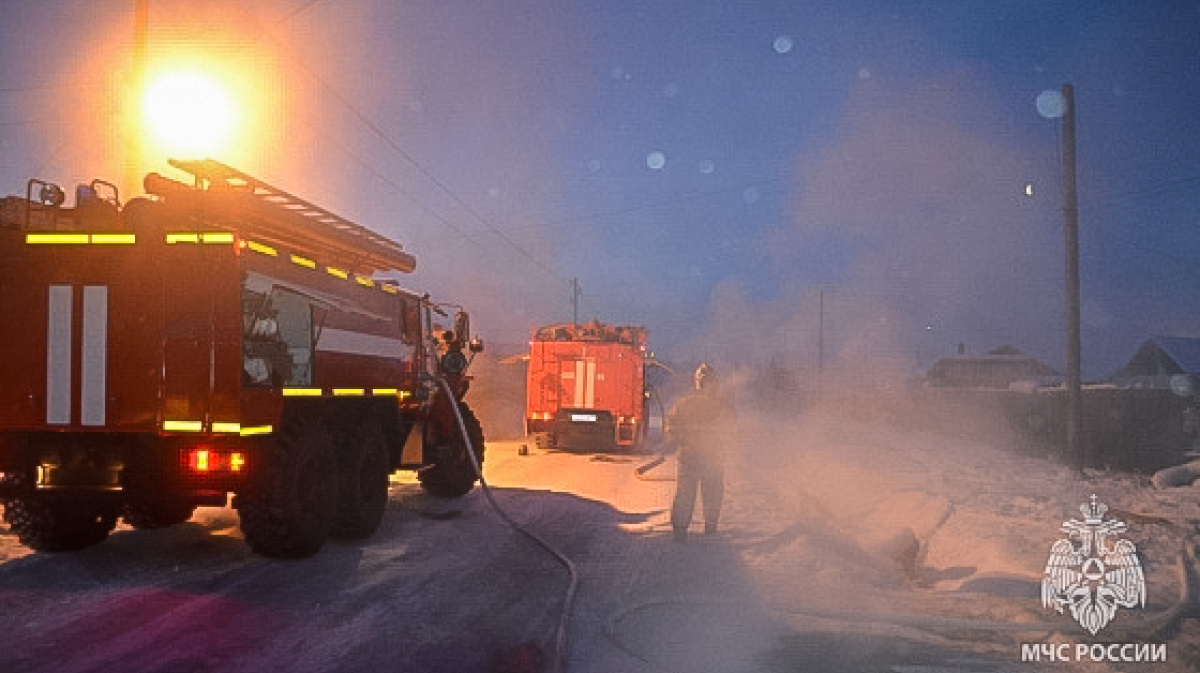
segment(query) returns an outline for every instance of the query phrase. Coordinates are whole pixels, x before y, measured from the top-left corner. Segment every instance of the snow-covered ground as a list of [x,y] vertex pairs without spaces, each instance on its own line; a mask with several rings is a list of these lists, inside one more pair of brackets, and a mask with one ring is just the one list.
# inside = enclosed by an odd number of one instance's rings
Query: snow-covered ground
[[[518,450],[520,442],[490,442],[485,472],[497,501],[514,520],[574,561],[580,578],[568,630],[566,669],[572,673],[832,671],[1200,671],[1200,629],[1195,618],[1176,619],[1165,633],[1147,634],[1184,595],[1177,557],[1200,523],[1200,487],[1155,490],[1145,477],[1097,473],[1082,481],[1054,463],[1005,451],[994,442],[907,430],[872,421],[815,415],[799,421],[743,417],[730,473],[721,534],[671,542],[667,514],[674,488],[672,461],[637,475],[647,456],[593,456]],[[568,576],[558,561],[504,523],[478,489],[458,502],[429,499],[409,478],[399,478],[381,531],[363,544],[330,543],[315,558],[285,562],[254,557],[242,542],[233,510],[205,507],[187,524],[161,531],[135,531],[122,526],[102,545],[72,555],[31,554],[6,532],[0,536],[0,671],[173,671],[432,671],[497,671],[496,656],[524,643],[536,643],[549,660]],[[1051,545],[1092,493],[1130,527],[1124,535],[1138,546],[1149,589],[1146,608],[1122,610],[1106,629],[1091,637],[1069,617],[1042,609],[1039,585]],[[1021,643],[1166,643],[1167,663],[1022,663]]]

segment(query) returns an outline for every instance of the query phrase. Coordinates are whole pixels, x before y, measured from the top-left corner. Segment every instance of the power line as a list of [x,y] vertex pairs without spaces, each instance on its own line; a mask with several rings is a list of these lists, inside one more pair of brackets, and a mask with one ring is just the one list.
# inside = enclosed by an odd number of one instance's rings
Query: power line
[[[340,146],[341,151],[356,162],[365,170],[377,179],[384,183],[395,192],[407,198],[420,209],[447,227],[464,240],[486,250],[484,243],[470,236],[452,221],[422,203],[393,180],[370,165],[367,161],[344,146]],[[321,131],[320,125],[313,124],[313,129],[320,137],[337,144],[331,137]],[[430,238],[423,238],[420,242],[427,242]],[[405,241],[406,245],[412,241]]]
[[[510,228],[511,231],[519,231],[527,229],[553,227],[557,225],[572,224],[582,222],[595,222],[640,212],[696,203],[712,197],[742,192],[748,189],[775,185],[782,182],[783,178],[765,178],[718,189],[682,195],[678,198],[647,203],[601,212],[552,219],[532,224]],[[605,231],[625,226],[630,226],[630,222],[616,222],[599,230]]]
[[[286,56],[293,64],[308,74],[312,79],[329,92],[340,103],[364,126],[407,162],[415,168],[428,180],[476,220],[492,231],[498,237],[540,269],[555,279],[565,283],[566,279],[560,276],[534,256],[516,243],[501,230],[483,216],[446,184],[435,176],[368,117],[342,93],[324,80],[285,46],[275,39],[270,30],[266,35]],[[313,0],[288,16],[293,16],[320,0]],[[251,13],[251,19],[261,24]],[[439,218],[443,222],[447,221],[443,218]]]
[[60,124],[67,123],[67,118],[60,118],[47,117],[45,118],[38,118],[13,121],[0,121],[0,127],[8,127],[27,126]]
[[290,12],[283,18],[276,22],[277,27],[289,22],[300,14],[304,12],[316,4],[324,0],[308,0]]
[[1180,178],[1159,183],[1145,188],[1112,194],[1108,198],[1114,200],[1119,200],[1147,196],[1152,196],[1172,191],[1188,185],[1200,184],[1200,176],[1194,176],[1192,177]]
[[565,283],[564,279],[511,239],[501,230],[480,214],[453,190],[430,172],[408,152],[401,147],[386,133],[340,93],[325,83],[310,70],[301,64],[317,82],[328,89],[359,121],[403,158],[413,166],[427,179],[476,220],[492,231],[503,241],[549,275]]
[[[767,178],[709,191],[684,195],[679,198],[638,205],[606,212],[589,215],[579,218],[563,218],[549,223],[560,224],[576,221],[593,221],[626,215],[639,212],[695,203],[711,197],[743,192],[748,189],[767,186],[782,182],[782,178]],[[626,226],[626,222],[618,222],[605,228],[610,229],[622,226]]]
[[84,72],[71,72],[73,73],[56,76],[54,82],[21,86],[0,87],[0,93],[27,93],[72,90],[77,90],[83,88],[89,88],[93,89],[100,88],[101,83],[96,82],[94,76]]
[[1120,246],[1137,251],[1152,259],[1169,262],[1177,266],[1178,271],[1183,275],[1193,280],[1200,280],[1200,269],[1196,268],[1195,261],[1182,258],[1176,254],[1174,250],[1168,251],[1149,245],[1144,239],[1137,236],[1134,232],[1112,227],[1106,223],[1098,221],[1092,226],[1091,231],[1103,235]]
[[[369,173],[392,188],[395,192],[409,199],[419,208],[452,230],[465,240],[483,246],[480,242],[467,235],[464,231],[451,221],[419,201],[394,181],[373,167],[364,159],[341,145],[341,151],[355,161]],[[320,136],[337,144],[331,137],[322,132],[319,125],[313,125],[314,131]]]
[[59,144],[45,159],[34,172],[34,175],[42,174],[43,172],[50,163],[57,158],[60,153],[72,142],[68,139]]

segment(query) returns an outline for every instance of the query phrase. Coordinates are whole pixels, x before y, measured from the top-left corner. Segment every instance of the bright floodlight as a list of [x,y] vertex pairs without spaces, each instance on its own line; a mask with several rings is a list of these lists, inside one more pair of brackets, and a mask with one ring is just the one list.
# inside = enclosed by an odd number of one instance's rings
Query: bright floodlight
[[167,152],[188,156],[214,156],[223,154],[231,142],[237,116],[233,99],[217,81],[202,73],[190,71],[165,73],[149,83],[143,96],[142,117],[154,140]]

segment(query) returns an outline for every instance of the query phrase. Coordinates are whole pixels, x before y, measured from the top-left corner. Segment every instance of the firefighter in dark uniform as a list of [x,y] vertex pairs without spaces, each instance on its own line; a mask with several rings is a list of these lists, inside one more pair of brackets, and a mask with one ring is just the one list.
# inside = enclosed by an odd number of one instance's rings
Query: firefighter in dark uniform
[[723,498],[725,453],[732,441],[733,426],[736,418],[733,406],[719,394],[717,377],[714,368],[703,362],[694,373],[694,390],[680,399],[672,409],[667,418],[667,429],[669,440],[676,449],[678,462],[677,487],[671,513],[674,540],[681,542],[686,540],[698,490],[702,500],[705,534],[716,533]]

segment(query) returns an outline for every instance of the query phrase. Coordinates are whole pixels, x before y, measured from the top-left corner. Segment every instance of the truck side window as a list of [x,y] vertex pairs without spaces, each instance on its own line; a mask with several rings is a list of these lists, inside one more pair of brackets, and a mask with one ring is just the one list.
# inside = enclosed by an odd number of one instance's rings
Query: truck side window
[[403,343],[413,345],[419,344],[420,339],[420,332],[421,324],[419,303],[407,298],[401,298],[401,339]]
[[269,386],[282,387],[291,377],[291,361],[286,344],[280,335],[276,310],[270,305],[270,288],[264,288],[264,293],[243,287],[243,385]]
[[424,365],[426,373],[433,376],[437,376],[439,359],[442,353],[439,337],[441,333],[441,326],[434,321],[433,312],[428,304],[422,307],[424,331],[422,335],[426,345],[425,349],[428,354],[424,361]]
[[286,383],[290,385],[311,385],[313,352],[312,308],[308,300],[300,294],[276,287],[272,294],[272,304],[277,310],[280,336],[286,345],[291,362],[291,374]]
[[302,295],[275,286],[266,295],[247,288],[243,289],[243,382],[247,385],[263,385],[279,387],[286,385],[310,385],[312,380],[312,313],[310,304]]

